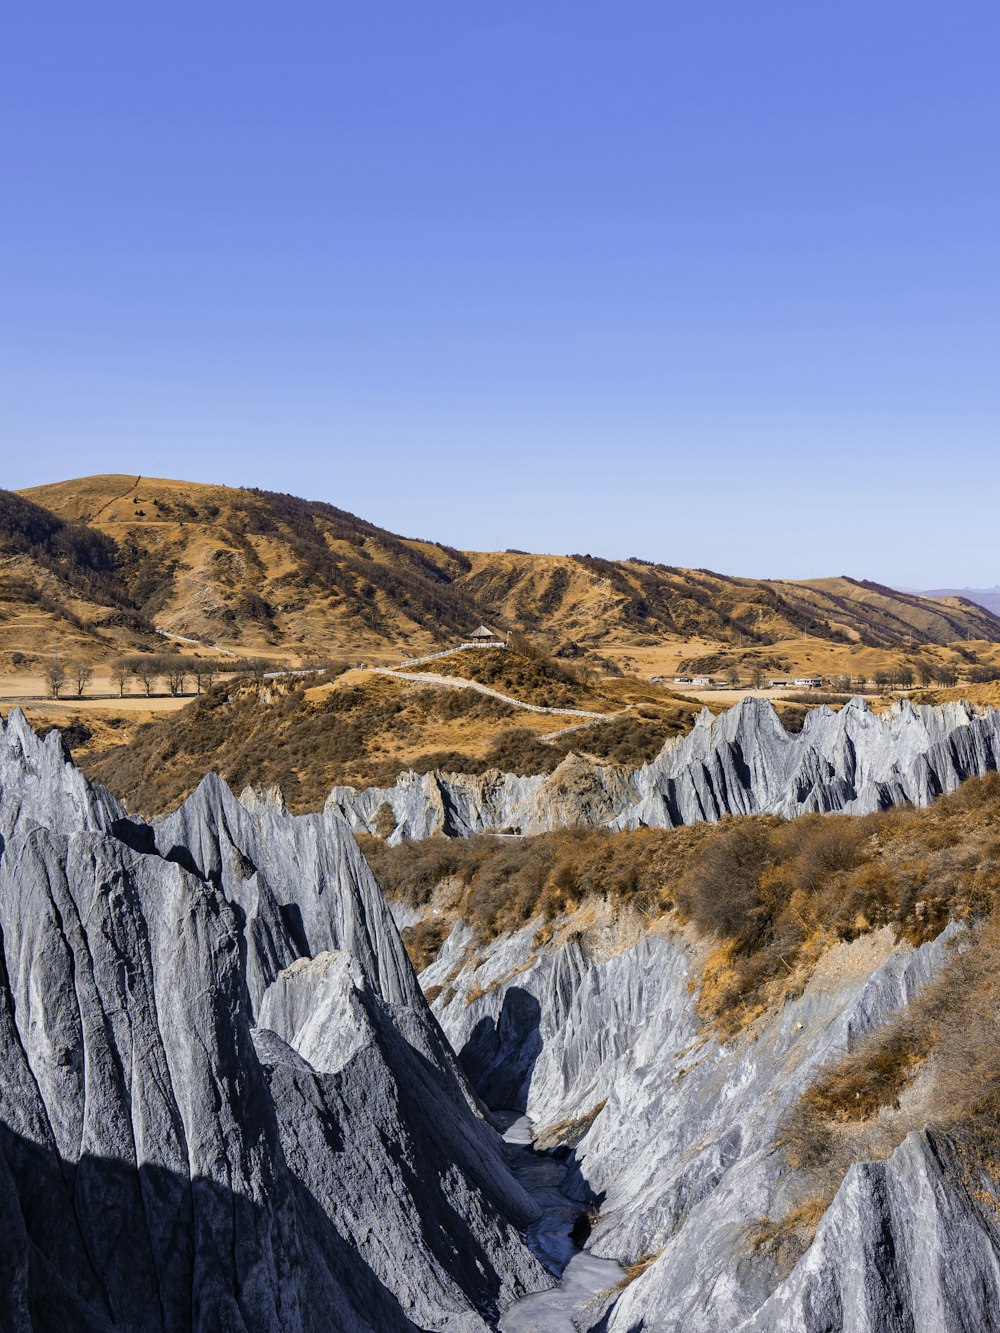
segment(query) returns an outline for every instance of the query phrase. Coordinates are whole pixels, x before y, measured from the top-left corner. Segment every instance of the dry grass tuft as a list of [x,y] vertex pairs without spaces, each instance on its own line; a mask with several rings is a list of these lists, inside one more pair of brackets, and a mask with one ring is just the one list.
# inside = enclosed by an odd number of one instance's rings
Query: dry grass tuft
[[585,1136],[607,1104],[605,1097],[588,1110],[575,1117],[571,1117],[545,1127],[534,1137],[534,1147],[540,1151],[547,1151],[561,1146],[575,1147]]
[[624,1266],[624,1275],[615,1286],[615,1290],[621,1290],[627,1287],[638,1278],[659,1258],[663,1251],[661,1249],[646,1254],[636,1261]]

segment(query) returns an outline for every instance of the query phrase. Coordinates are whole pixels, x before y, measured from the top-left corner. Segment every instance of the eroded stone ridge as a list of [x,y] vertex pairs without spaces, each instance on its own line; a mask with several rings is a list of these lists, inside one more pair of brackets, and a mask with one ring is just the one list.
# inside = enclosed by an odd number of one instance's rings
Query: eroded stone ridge
[[389,788],[333,788],[326,809],[342,814],[352,827],[374,833],[381,809],[388,806],[396,822],[388,841],[424,838],[436,832],[459,837],[482,832],[542,833],[567,824],[606,825],[612,828],[665,827],[719,819],[728,814],[833,812],[866,813],[907,801],[920,807],[969,778],[997,768],[1000,758],[1000,709],[977,709],[963,702],[918,707],[905,700],[878,715],[859,696],[837,712],[824,705],[807,714],[801,733],[787,733],[769,700],[749,697],[716,718],[704,709],[690,734],[667,742],[653,762],[633,771],[593,764],[571,754],[552,774],[522,777],[493,770],[482,775],[405,773]]
[[485,1122],[422,995],[374,879],[343,822],[331,814],[291,818],[274,804],[248,809],[212,777],[175,814],[151,826],[132,821],[114,798],[87,783],[68,761],[56,734],[41,742],[16,712],[0,736],[0,1327],[21,1330],[371,1330],[443,1329],[482,1333],[520,1291],[549,1281],[517,1232],[535,1215],[532,1203],[510,1175],[493,1129]]
[[[889,930],[836,946],[800,996],[738,1039],[724,1045],[697,1023],[692,995],[698,964],[683,936],[653,933],[606,957],[576,937],[550,951],[536,948],[533,927],[493,943],[457,971],[469,934],[460,925],[421,980],[442,990],[434,1009],[482,1093],[526,1110],[542,1140],[569,1133],[572,1145],[568,1186],[583,1207],[599,1210],[587,1246],[595,1255],[648,1266],[626,1287],[598,1298],[578,1316],[579,1327],[598,1333],[720,1333],[922,1333],[1000,1329],[1000,1243],[989,1202],[980,1207],[947,1140],[926,1130],[911,1133],[886,1161],[859,1162],[849,1169],[807,1249],[788,1274],[771,1249],[754,1241],[764,1225],[777,1228],[816,1183],[791,1169],[779,1145],[785,1118],[820,1071],[886,1024],[943,967],[963,932],[954,927],[921,948],[895,943]],[[977,1184],[984,1197],[997,1187],[984,1178]]]

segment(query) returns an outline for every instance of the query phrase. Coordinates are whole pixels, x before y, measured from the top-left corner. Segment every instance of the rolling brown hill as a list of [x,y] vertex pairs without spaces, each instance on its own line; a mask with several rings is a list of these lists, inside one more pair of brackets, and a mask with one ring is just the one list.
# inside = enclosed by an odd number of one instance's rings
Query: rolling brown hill
[[433,542],[402,538],[327,503],[256,490],[116,475],[84,478],[0,495],[0,663],[9,671],[12,651],[42,656],[68,641],[74,651],[84,640],[98,659],[120,651],[123,643],[147,645],[151,629],[215,646],[297,662],[328,658],[396,661],[451,644],[482,619],[527,632],[561,656],[604,653],[614,644],[621,664],[640,670],[660,669],[646,650],[668,648],[667,669],[750,656],[770,670],[788,669],[856,655],[859,670],[883,653],[919,652],[924,645],[977,644],[989,657],[1000,640],[1000,618],[959,597],[935,600],[844,577],[802,581],[761,581],[637,560],[611,561],[588,555],[460,552]]

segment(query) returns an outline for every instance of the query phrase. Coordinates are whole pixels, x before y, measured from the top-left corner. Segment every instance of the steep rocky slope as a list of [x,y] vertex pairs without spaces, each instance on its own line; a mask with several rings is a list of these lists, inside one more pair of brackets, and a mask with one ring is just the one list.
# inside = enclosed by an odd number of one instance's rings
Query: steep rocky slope
[[809,712],[800,733],[787,733],[769,701],[750,697],[716,718],[705,709],[688,735],[667,742],[655,760],[635,771],[590,764],[571,754],[552,773],[526,777],[495,771],[476,776],[444,773],[404,773],[391,788],[333,788],[326,807],[344,815],[354,828],[367,832],[383,831],[390,811],[390,841],[427,837],[436,832],[462,836],[485,831],[539,833],[567,824],[605,824],[613,828],[668,827],[703,820],[715,821],[728,814],[774,813],[790,816],[814,811],[864,813],[906,801],[922,806],[965,779],[997,768],[1000,763],[1000,711],[959,703],[915,707],[906,700],[879,715],[858,697],[837,713],[824,706]]
[[0,734],[0,1211],[4,1237],[0,1321],[8,1329],[230,1329],[483,1330],[520,1291],[549,1281],[518,1235],[533,1215],[423,999],[378,888],[342,822],[325,815],[294,819],[260,802],[242,806],[218,779],[209,779],[172,817],[152,826],[129,819],[120,805],[67,763],[57,734],[39,741],[16,712]]
[[800,995],[732,1041],[722,1043],[696,1020],[690,995],[700,976],[698,950],[677,933],[651,933],[625,949],[571,941],[540,951],[532,929],[499,941],[477,962],[467,960],[461,928],[422,979],[427,986],[449,982],[435,1004],[443,1025],[484,1095],[527,1111],[540,1141],[572,1143],[566,1187],[592,1219],[588,1250],[635,1265],[640,1274],[626,1288],[596,1296],[578,1326],[617,1333],[645,1327],[671,1333],[717,1330],[848,1330],[852,1333],[1000,1328],[1000,1239],[993,1220],[998,1186],[980,1171],[971,1178],[947,1136],[923,1128],[919,1096],[912,1096],[906,1136],[873,1138],[870,1149],[883,1160],[860,1162],[839,1175],[793,1170],[782,1144],[782,1127],[817,1073],[847,1050],[857,1050],[948,965],[950,932],[919,948],[894,943],[886,930],[836,947],[826,956]]
[[[913,1333],[1000,1328],[1000,1059],[997,1055],[998,783],[995,774],[931,805],[858,820],[743,818],[722,826],[577,834],[612,849],[675,840],[685,854],[661,860],[663,884],[601,874],[584,890],[582,840],[575,876],[515,931],[459,921],[417,983],[379,887],[338,813],[289,817],[278,802],[207,779],[173,815],[145,824],[67,763],[57,735],[40,742],[16,713],[0,735],[0,1208],[4,1234],[0,1322],[12,1328],[456,1330],[461,1333],[530,1328],[552,1279],[524,1241],[538,1215],[476,1099],[529,1121],[538,1146],[563,1166],[566,1212],[590,1254],[626,1265],[621,1283],[592,1291],[574,1315],[581,1331]],[[817,724],[810,748],[851,767],[854,792],[899,792],[929,765],[948,781],[987,758],[991,719],[955,708]],[[776,776],[798,773],[804,754],[745,707],[690,746],[703,762],[744,766],[746,800],[774,799]],[[440,910],[443,897],[395,905],[401,919]],[[529,839],[481,841],[531,855]]]

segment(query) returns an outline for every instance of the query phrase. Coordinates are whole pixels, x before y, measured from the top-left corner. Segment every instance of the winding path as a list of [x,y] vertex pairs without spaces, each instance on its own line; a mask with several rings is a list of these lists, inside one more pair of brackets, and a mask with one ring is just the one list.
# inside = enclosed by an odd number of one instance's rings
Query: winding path
[[568,716],[603,721],[609,721],[622,714],[607,714],[579,709],[552,707],[533,704],[512,697],[476,681],[444,676],[435,673],[402,671],[389,668],[372,668],[372,673],[386,676],[406,682],[431,684],[449,688],[468,689],[499,700],[514,707],[536,713]]

